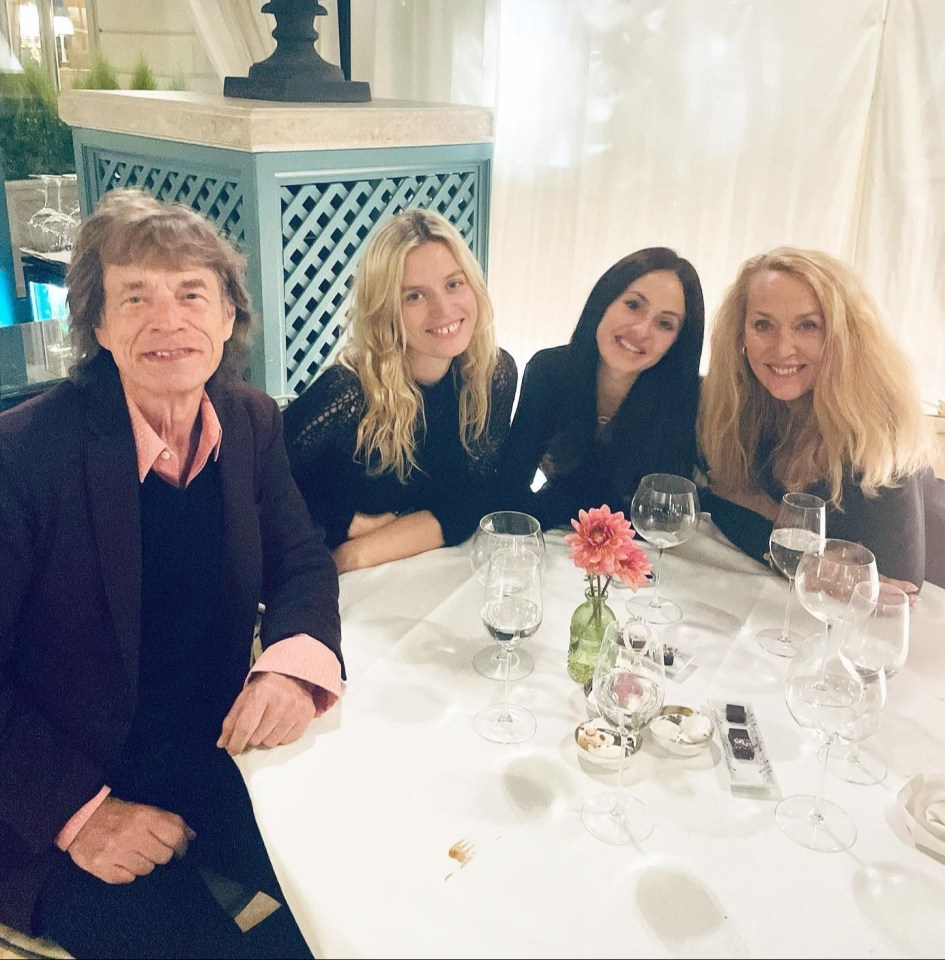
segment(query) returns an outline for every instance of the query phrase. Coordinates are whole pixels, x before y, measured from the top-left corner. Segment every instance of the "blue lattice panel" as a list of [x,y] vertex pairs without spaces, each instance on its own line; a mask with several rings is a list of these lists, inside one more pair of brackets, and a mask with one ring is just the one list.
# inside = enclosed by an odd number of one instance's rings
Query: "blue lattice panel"
[[287,389],[298,394],[309,384],[343,339],[351,282],[366,238],[377,223],[410,206],[432,209],[451,219],[473,248],[477,233],[476,172],[459,173],[312,184],[281,188]]
[[250,360],[249,379],[277,398],[302,391],[343,342],[350,285],[364,242],[375,225],[411,205],[436,210],[456,225],[485,269],[487,262],[488,212],[491,165],[491,144],[398,148],[254,153],[85,129],[74,129],[81,209],[88,212],[106,191],[119,187],[138,187],[163,200],[179,201],[205,214],[247,254],[249,288],[261,325]]
[[175,169],[149,161],[124,158],[101,151],[92,151],[90,156],[93,166],[97,201],[107,190],[118,188],[136,188],[146,191],[160,200],[178,202],[195,209],[212,221],[241,247],[245,236],[243,217],[243,190],[238,182],[195,169]]

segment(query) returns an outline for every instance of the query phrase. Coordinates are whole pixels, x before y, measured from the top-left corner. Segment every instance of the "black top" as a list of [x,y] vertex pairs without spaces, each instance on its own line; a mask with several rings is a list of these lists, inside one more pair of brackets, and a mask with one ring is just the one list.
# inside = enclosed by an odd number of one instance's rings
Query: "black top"
[[[502,464],[503,488],[508,505],[537,517],[543,528],[566,525],[580,510],[608,504],[613,511],[622,510],[629,520],[632,498],[642,477],[650,473],[668,473],[690,478],[693,473],[695,458],[694,409],[687,411],[678,405],[660,405],[653,396],[643,399],[635,384],[610,422],[599,430],[596,411],[596,389],[580,391],[568,387],[572,378],[568,345],[539,350],[526,365],[520,397]],[[536,493],[529,489],[539,467],[547,480]]]
[[502,447],[506,439],[517,382],[516,364],[509,354],[501,350],[492,383],[488,426],[472,458],[460,440],[458,367],[456,363],[436,385],[420,386],[427,428],[416,431],[414,456],[417,464],[402,483],[393,471],[368,476],[364,463],[356,457],[356,434],[366,402],[358,375],[340,364],[331,365],[284,413],[285,435],[292,472],[315,521],[325,528],[327,544],[333,548],[346,540],[353,514],[408,513],[428,509],[439,521],[446,545],[457,544],[472,534],[481,516],[494,508],[496,471]]
[[[845,471],[842,486],[842,510],[830,505],[827,482],[819,482],[806,490],[826,501],[826,536],[861,543],[875,554],[879,574],[919,585],[926,579],[945,587],[945,484],[929,469],[904,479],[899,486],[882,488],[874,498],[867,497],[851,475]],[[755,559],[764,562],[773,523],[753,511],[735,504],[704,489],[700,493],[701,507],[710,513],[715,524],[733,544]],[[765,491],[778,504],[786,491],[769,472],[762,470]]]

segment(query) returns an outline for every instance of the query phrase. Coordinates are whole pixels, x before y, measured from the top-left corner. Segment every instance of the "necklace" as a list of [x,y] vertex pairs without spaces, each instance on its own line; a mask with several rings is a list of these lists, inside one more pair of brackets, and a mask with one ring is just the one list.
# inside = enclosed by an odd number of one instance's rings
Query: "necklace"
[[600,426],[606,426],[610,422],[611,418],[610,416],[601,415],[597,417],[597,424]]

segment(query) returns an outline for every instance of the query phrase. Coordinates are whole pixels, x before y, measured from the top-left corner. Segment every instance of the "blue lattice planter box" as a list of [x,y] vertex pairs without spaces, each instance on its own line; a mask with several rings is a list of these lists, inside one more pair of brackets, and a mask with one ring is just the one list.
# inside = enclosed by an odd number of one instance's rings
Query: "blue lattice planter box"
[[[118,187],[139,187],[162,199],[184,202],[215,221],[248,256],[250,289],[263,325],[251,358],[250,379],[275,397],[298,393],[310,383],[343,340],[347,303],[351,280],[366,238],[377,224],[409,205],[437,210],[458,227],[483,266],[487,268],[491,157],[491,117],[484,128],[481,109],[416,104],[298,107],[288,109],[190,94],[140,95],[126,92],[70,91],[61,100],[62,117],[73,125],[81,208],[87,212],[106,191]],[[277,121],[293,130],[309,113],[313,122],[340,118],[330,136],[343,146],[294,150],[279,144],[251,142],[261,117],[274,121],[264,132],[273,136]],[[431,139],[431,111],[460,117],[475,136],[487,128],[489,135],[478,142],[392,144],[414,112],[428,129],[408,131],[404,140]],[[182,137],[193,137],[193,122],[201,113],[219,121],[236,111],[235,123],[213,133],[222,145],[199,144],[166,138],[168,99],[173,96]],[[147,108],[162,110],[159,138],[127,130],[147,126]],[[456,123],[447,126],[450,138],[457,139]],[[352,130],[342,129],[346,120],[357,125]],[[128,115],[129,100],[137,110]]]

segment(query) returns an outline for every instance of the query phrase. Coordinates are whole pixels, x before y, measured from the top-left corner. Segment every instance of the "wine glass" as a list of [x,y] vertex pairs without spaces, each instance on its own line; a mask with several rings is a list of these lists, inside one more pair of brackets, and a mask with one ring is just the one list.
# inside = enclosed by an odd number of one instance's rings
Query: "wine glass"
[[825,649],[832,652],[832,629],[843,617],[857,584],[864,582],[871,586],[865,588],[874,597],[878,587],[878,576],[874,554],[860,544],[839,539],[827,539],[811,544],[803,554],[798,564],[795,580],[798,597],[803,607],[816,618],[825,624]]
[[[902,668],[908,656],[910,608],[908,595],[895,585],[881,582],[875,592],[868,583],[857,584],[838,630],[838,655],[846,666],[862,677],[882,672],[885,682]],[[880,717],[878,711],[874,723],[868,724],[853,737],[841,737],[851,745],[843,754],[832,753],[829,759],[830,769],[848,781],[859,784],[881,783],[887,771],[881,759],[870,752],[860,750],[859,743],[878,729]]]
[[685,542],[695,533],[700,521],[700,508],[697,490],[693,482],[682,477],[666,474],[651,474],[643,477],[634,495],[631,506],[632,525],[644,538],[658,547],[658,557],[654,575],[654,585],[652,598],[636,597],[627,603],[628,612],[653,624],[667,624],[682,620],[682,610],[676,602],[659,599],[661,562],[664,549]]
[[[596,705],[605,719],[619,730],[622,742],[638,738],[646,725],[658,712],[664,700],[665,671],[662,647],[646,622],[638,618],[632,618],[622,624],[614,622],[606,628],[593,678],[593,689]],[[653,818],[645,804],[625,794],[623,786],[627,749],[620,754],[616,792],[599,794],[587,800],[582,810],[582,821],[589,832],[604,842],[620,845],[639,843],[652,833]]]
[[838,756],[836,747],[832,750],[827,745],[823,749],[828,752],[827,765],[834,773],[851,782],[862,784],[876,784],[886,776],[886,767],[879,758],[859,750],[859,743],[878,731],[881,719],[881,712],[887,700],[887,675],[882,667],[875,670],[853,664],[841,655],[839,659],[842,664],[859,682],[859,691],[854,700],[852,720],[838,736],[837,743],[848,744],[848,751]]
[[764,649],[779,656],[793,657],[796,645],[801,639],[801,635],[789,630],[791,601],[795,586],[795,576],[800,559],[807,548],[825,537],[825,502],[819,497],[803,493],[786,493],[782,498],[782,502],[769,539],[769,551],[774,564],[789,581],[789,590],[785,606],[783,628],[766,628],[756,633],[756,639]]
[[775,819],[779,827],[792,841],[817,852],[837,852],[848,849],[856,840],[856,827],[849,815],[838,805],[823,798],[829,747],[842,735],[851,733],[869,699],[863,689],[863,681],[843,665],[837,656],[828,653],[828,645],[820,635],[812,635],[800,643],[788,669],[785,692],[788,709],[797,723],[820,738],[827,748],[823,756],[819,789],[816,795],[792,795],[780,801],[775,810]]
[[[477,575],[480,583],[484,583],[489,559],[494,552],[501,549],[529,550],[536,554],[543,565],[545,554],[545,543],[539,522],[529,514],[513,511],[498,511],[483,516],[473,537],[470,557],[472,569]],[[490,645],[475,653],[472,663],[477,672],[490,679],[503,680],[507,660],[512,680],[522,679],[533,671],[535,661],[526,650],[513,651],[508,658],[505,652]]]
[[48,252],[49,234],[45,227],[47,221],[56,216],[57,212],[55,208],[50,205],[50,185],[55,180],[55,176],[50,174],[31,174],[33,178],[40,180],[42,184],[43,200],[43,206],[33,213],[27,222],[27,226],[29,241],[32,247],[40,252]]
[[481,612],[484,625],[500,647],[504,663],[504,702],[483,708],[474,719],[474,728],[485,739],[502,743],[518,743],[534,735],[536,727],[535,718],[525,709],[510,703],[510,683],[509,654],[512,649],[537,631],[542,621],[541,567],[539,558],[532,551],[507,548],[492,553],[486,569]]

